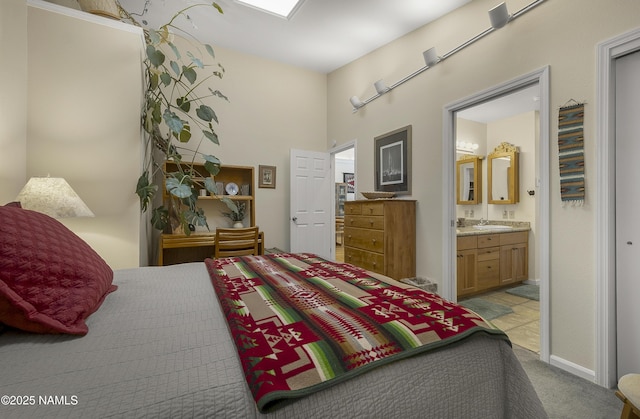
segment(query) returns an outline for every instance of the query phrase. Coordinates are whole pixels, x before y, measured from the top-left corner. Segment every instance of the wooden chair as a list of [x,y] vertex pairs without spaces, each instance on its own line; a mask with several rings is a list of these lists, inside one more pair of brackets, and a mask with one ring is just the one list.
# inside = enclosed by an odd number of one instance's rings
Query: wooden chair
[[248,255],[259,255],[259,228],[256,226],[245,228],[216,228],[215,242],[214,259],[225,257]]
[[624,404],[620,419],[640,419],[640,374],[627,374],[620,378],[618,385],[618,389],[616,392],[616,396],[622,400]]

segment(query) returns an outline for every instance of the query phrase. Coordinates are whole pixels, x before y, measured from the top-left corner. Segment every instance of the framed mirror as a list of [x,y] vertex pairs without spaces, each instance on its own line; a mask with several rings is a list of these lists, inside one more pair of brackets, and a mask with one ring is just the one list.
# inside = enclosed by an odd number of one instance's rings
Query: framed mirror
[[464,155],[456,163],[457,170],[456,193],[458,205],[475,205],[482,202],[482,157],[474,155]]
[[488,156],[488,168],[487,172],[488,182],[488,204],[514,204],[519,202],[519,178],[518,151],[517,147],[509,143],[503,142]]

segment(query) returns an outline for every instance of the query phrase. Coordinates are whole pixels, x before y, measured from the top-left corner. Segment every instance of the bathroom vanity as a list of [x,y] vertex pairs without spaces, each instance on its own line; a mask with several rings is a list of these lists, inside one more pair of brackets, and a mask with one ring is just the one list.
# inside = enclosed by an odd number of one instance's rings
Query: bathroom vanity
[[501,225],[470,226],[458,228],[457,233],[457,294],[458,298],[487,291],[496,288],[528,280],[528,239],[530,227],[527,223],[517,224],[509,226]]

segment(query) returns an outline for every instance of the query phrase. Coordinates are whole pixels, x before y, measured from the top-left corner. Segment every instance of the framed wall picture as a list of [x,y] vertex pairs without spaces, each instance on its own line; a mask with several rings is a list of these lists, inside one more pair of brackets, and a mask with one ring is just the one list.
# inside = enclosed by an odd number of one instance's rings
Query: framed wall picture
[[259,165],[258,178],[258,184],[259,188],[271,188],[276,189],[276,166]]
[[347,172],[343,173],[343,182],[347,184],[347,193],[355,193],[355,178],[354,173],[345,173]]
[[412,126],[410,125],[381,135],[374,138],[375,150],[375,191],[393,192],[397,195],[407,194],[411,194],[411,142]]

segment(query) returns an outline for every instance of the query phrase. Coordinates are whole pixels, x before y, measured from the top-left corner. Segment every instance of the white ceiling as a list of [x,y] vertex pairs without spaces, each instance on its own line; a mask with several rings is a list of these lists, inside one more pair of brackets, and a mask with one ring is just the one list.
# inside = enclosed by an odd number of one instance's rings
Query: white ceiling
[[477,122],[487,123],[532,111],[539,110],[539,100],[540,96],[538,83],[537,84],[499,97],[487,102],[457,112],[457,117]]
[[[191,22],[183,18],[176,21],[176,25],[186,30],[201,42],[223,47],[324,73],[328,73],[430,22],[471,1],[463,0],[304,0],[289,20],[262,12],[230,0],[216,0],[224,12],[223,16],[211,7],[195,7],[188,12]],[[152,0],[147,2],[147,11],[142,18],[136,17],[140,21],[145,20],[154,28],[166,23],[176,11],[192,4],[208,2],[186,0]],[[130,12],[142,14],[144,2],[140,0],[120,0],[121,5]]]

